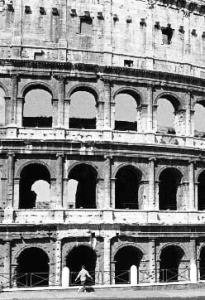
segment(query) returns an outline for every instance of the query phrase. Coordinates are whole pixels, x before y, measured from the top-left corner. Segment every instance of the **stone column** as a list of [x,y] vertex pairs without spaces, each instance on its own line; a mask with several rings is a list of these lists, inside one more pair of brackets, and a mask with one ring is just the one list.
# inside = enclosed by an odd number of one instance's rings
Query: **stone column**
[[53,115],[53,122],[52,127],[57,127],[58,125],[58,99],[52,99]]
[[153,132],[153,85],[152,87],[151,85],[147,87],[147,101],[148,105],[147,110],[147,130],[145,131],[149,132]]
[[5,97],[5,125],[9,125],[11,121],[11,112],[12,114],[11,109],[11,102],[12,104],[11,99],[11,97],[6,97],[5,95],[4,99]]
[[18,97],[17,100],[17,118],[16,122],[18,127],[22,127],[23,125],[23,114],[24,98],[22,97]]
[[111,129],[111,83],[109,81],[105,81],[104,84],[104,115],[104,129]]
[[190,162],[189,160],[189,208],[190,210],[194,210],[196,209],[195,200],[195,174],[194,167],[195,161],[191,160]]
[[157,131],[157,125],[158,127],[157,122],[157,111],[158,105],[154,104],[156,105],[153,105],[152,109],[153,113],[153,122],[152,120],[153,124],[153,132],[156,133]]
[[155,239],[150,239],[149,242],[149,272],[150,283],[152,283],[156,282],[156,243]]
[[111,207],[111,163],[112,157],[107,156],[105,157],[104,166],[104,208],[107,209]]
[[14,193],[14,160],[15,154],[13,153],[8,153],[7,164],[7,175],[8,173],[7,180],[7,205],[8,207],[12,207],[13,203]]
[[104,198],[104,179],[99,177],[98,179],[97,177],[96,188],[96,208],[99,209],[103,209],[105,204],[104,203],[105,199]]
[[190,278],[191,282],[196,283],[197,281],[197,262],[196,245],[196,240],[195,238],[191,238],[190,241]]
[[96,104],[97,112],[96,128],[96,129],[100,130],[104,129],[104,101],[98,101],[97,106]]
[[110,269],[111,263],[111,252],[110,237],[105,236],[104,239],[104,261],[103,272],[104,270],[103,279],[103,283],[106,284],[110,284],[111,282],[111,267]]
[[20,201],[19,196],[20,180],[20,178],[15,178],[14,181],[14,196],[13,207],[14,209],[18,209],[19,207],[19,199]]
[[115,209],[115,186],[116,178],[111,178],[111,200],[110,207],[113,209]]
[[158,210],[159,210],[159,184],[160,182],[159,181],[155,181],[155,209]]
[[151,210],[156,209],[155,200],[155,162],[156,158],[155,157],[151,157],[150,159],[149,157],[149,205],[148,209]]
[[12,75],[11,80],[12,78],[12,88],[11,105],[11,118],[10,122],[11,124],[15,124],[16,126],[16,119],[17,105],[16,100],[17,102],[18,88],[18,76],[16,75]]
[[61,153],[58,153],[57,156],[56,176],[56,205],[54,205],[58,208],[62,208],[63,204],[63,156],[65,156]]
[[191,112],[191,92],[189,91],[188,90],[185,94],[186,111],[186,136],[192,136],[192,129]]
[[195,182],[195,209],[198,210],[198,190],[199,182]]
[[62,269],[61,271],[62,263],[62,259],[61,240],[57,239],[55,243],[55,259],[56,263],[55,274],[55,284],[56,286],[60,286],[61,284],[61,277]]
[[69,127],[70,110],[70,104],[71,100],[70,98],[68,99],[64,99],[64,125],[67,130]]
[[5,276],[4,285],[6,287],[11,287],[11,241],[9,241],[7,240],[4,246],[4,272]]
[[58,100],[59,98],[58,105],[58,118],[57,127],[64,127],[64,107],[65,91],[65,78],[61,76],[57,76],[56,79],[57,79],[59,84],[58,91]]

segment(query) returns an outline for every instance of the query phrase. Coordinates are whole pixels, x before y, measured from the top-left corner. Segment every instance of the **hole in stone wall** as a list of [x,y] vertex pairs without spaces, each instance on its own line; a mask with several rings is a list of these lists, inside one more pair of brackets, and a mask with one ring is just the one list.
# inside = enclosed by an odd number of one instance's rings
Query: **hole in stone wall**
[[28,287],[37,286],[48,286],[49,272],[49,260],[47,254],[41,249],[33,247],[26,249],[19,255],[18,260],[16,279],[17,287],[25,287],[30,286]]
[[122,168],[118,171],[116,175],[115,196],[115,208],[118,209],[138,209],[139,207],[138,198],[139,184],[141,176],[141,174],[136,171],[133,167],[128,166]]
[[70,128],[74,128],[83,129],[81,128],[88,129],[96,129],[96,103],[95,98],[91,93],[84,91],[80,91],[73,93],[71,97],[70,110],[70,122],[69,126]]
[[161,254],[160,257],[160,281],[163,282],[167,282],[178,281],[179,271],[179,266],[184,254],[183,250],[179,247],[175,246],[169,246],[164,249],[163,249]]
[[181,174],[177,171],[179,170],[171,169],[164,169],[160,175],[159,180],[159,209],[162,210],[177,210],[177,193],[181,180]]
[[130,130],[137,131],[137,103],[134,97],[128,94],[124,93],[120,94],[118,94],[115,99],[115,130],[119,130],[124,131]]
[[161,27],[162,35],[162,40],[163,44],[171,44],[172,37],[173,35],[174,29],[171,28],[171,24],[167,24],[167,27]]
[[198,179],[198,184],[199,182],[198,187],[198,210],[205,210],[205,171],[201,173]]
[[[114,260],[116,262],[115,267],[115,283],[118,284],[126,284],[130,283],[130,269],[132,265],[135,265],[139,270],[140,263],[142,259],[143,255],[143,253],[138,249],[134,247],[130,246],[126,246],[117,251],[116,255],[115,253]],[[138,271],[138,275],[139,277],[139,273]]]
[[72,169],[69,175],[69,179],[71,179],[75,180],[76,184],[75,199],[75,207],[78,208],[96,208],[96,185],[97,181],[95,169],[92,167],[86,164],[82,164],[77,166]]
[[194,136],[199,137],[205,137],[205,106],[204,108],[205,103],[202,102],[200,103],[195,104],[194,109]]
[[175,111],[173,106],[170,101],[164,98],[160,98],[158,101],[157,114],[157,132],[163,134],[175,134],[175,127],[174,123],[175,115]]
[[52,120],[53,108],[51,102],[51,96],[47,91],[40,89],[36,89],[30,91],[26,94],[24,107],[23,112],[23,126],[26,127],[52,127]]
[[41,208],[47,208],[48,205],[49,207],[49,202],[47,197],[50,197],[49,190],[50,192],[50,176],[48,170],[43,166],[39,164],[33,164],[26,166],[22,171],[20,176],[19,197],[19,208],[22,209],[28,209],[36,207]]

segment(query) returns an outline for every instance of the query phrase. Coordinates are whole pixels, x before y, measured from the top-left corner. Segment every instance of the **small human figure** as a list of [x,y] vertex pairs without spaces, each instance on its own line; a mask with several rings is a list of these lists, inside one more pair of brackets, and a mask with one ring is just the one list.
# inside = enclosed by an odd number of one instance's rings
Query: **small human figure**
[[89,278],[93,279],[92,277],[87,270],[86,270],[84,265],[82,265],[81,270],[78,274],[75,280],[76,282],[79,277],[81,282],[81,286],[78,291],[79,292],[86,292],[86,280],[88,276]]

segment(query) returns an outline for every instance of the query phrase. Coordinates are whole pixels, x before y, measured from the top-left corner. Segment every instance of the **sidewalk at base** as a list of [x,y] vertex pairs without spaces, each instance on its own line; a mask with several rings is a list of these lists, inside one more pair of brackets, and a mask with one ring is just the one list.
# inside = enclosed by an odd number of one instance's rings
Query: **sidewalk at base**
[[163,290],[150,290],[145,288],[143,290],[120,288],[111,289],[107,288],[101,289],[94,288],[94,290],[86,293],[78,293],[78,289],[45,289],[41,290],[37,289],[29,290],[4,291],[0,293],[0,300],[58,300],[79,299],[77,300],[86,299],[98,299],[102,300],[121,299],[135,299],[139,300],[152,299],[170,299],[174,300],[178,299],[205,300],[205,284],[204,287],[199,288],[187,289],[174,289],[174,288]]

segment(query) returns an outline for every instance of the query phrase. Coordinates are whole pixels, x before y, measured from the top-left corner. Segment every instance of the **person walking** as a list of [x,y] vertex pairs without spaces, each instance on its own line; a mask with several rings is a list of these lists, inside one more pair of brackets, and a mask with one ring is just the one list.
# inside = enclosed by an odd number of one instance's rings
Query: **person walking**
[[75,280],[76,281],[77,281],[79,277],[81,282],[81,286],[78,291],[79,292],[86,292],[86,281],[87,277],[91,278],[93,280],[92,276],[89,273],[85,268],[84,264],[81,268],[81,270],[78,274]]

